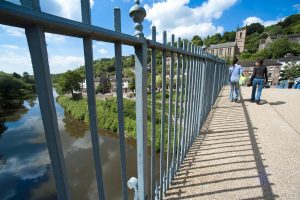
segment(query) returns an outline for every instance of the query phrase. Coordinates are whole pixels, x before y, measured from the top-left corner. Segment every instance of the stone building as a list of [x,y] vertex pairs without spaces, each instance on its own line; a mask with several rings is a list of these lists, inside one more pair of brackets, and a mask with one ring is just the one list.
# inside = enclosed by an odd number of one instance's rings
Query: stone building
[[[123,77],[122,80],[122,88],[123,94],[128,93],[130,91],[129,88],[129,84],[132,79],[130,78]],[[116,81],[116,77],[117,76],[113,75],[110,80],[111,84],[111,93],[115,93],[116,91],[116,85],[117,85]]]
[[[270,59],[267,59],[265,60],[263,65],[267,67],[268,71],[268,85],[277,85],[280,74],[281,66],[282,64],[274,60]],[[253,73],[253,69],[255,66],[255,61],[244,61],[242,62],[238,62],[238,64],[239,64],[243,67],[244,73],[245,76],[250,78],[251,77]]]
[[213,45],[207,48],[207,52],[215,55],[221,58],[230,59],[231,59],[237,54],[244,52],[245,48],[246,30],[244,29],[245,30],[240,30],[236,32],[236,37],[234,42],[230,42]]
[[261,39],[259,45],[259,50],[265,49],[266,48],[272,43],[276,40],[280,38],[287,37],[290,42],[292,42],[300,44],[300,34],[289,34],[291,35],[277,36],[269,36],[265,39]]

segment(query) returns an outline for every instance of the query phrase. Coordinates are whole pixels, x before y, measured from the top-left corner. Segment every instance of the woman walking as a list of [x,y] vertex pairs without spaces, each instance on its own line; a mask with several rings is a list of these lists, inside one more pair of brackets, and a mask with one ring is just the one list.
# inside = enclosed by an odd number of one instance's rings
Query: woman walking
[[242,66],[241,66],[237,64],[238,60],[236,57],[234,57],[233,62],[233,67],[232,65],[229,69],[229,75],[230,89],[230,93],[229,97],[231,101],[237,101],[239,96],[239,81],[240,77],[243,73],[243,71]]
[[[254,102],[256,102],[258,104],[260,103],[260,99],[263,87],[264,87],[264,84],[268,82],[268,76],[267,67],[263,66],[263,59],[257,59],[255,65],[256,65],[253,70],[253,73],[251,77],[252,89],[251,101]],[[256,91],[257,89],[257,93]]]

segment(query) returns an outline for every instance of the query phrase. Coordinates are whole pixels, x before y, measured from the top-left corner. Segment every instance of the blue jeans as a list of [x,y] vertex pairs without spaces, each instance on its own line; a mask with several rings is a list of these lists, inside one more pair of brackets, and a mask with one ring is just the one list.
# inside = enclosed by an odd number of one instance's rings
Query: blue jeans
[[[252,92],[251,99],[252,101],[257,100],[255,101],[260,101],[260,99],[262,91],[264,84],[264,79],[262,79],[254,78],[252,82],[253,87],[252,88]],[[256,89],[257,89],[257,93],[256,93]],[[256,88],[258,87],[258,89]],[[255,93],[256,95],[255,97]]]
[[297,82],[294,87],[296,89],[300,89],[300,82]]
[[239,83],[237,82],[230,82],[230,86],[231,86],[230,90],[230,94],[229,96],[230,100],[238,99],[239,93]]

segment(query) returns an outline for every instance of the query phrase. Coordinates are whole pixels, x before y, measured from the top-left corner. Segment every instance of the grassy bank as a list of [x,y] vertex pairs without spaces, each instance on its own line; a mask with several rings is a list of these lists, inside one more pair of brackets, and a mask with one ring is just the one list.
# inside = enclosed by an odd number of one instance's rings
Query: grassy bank
[[[112,131],[116,133],[118,129],[117,103],[116,98],[109,99],[103,100],[96,99],[96,106],[98,125],[99,128]],[[84,120],[85,122],[89,122],[88,108],[86,99],[78,100],[73,100],[66,96],[59,96],[57,99],[58,103],[63,107],[65,111],[69,113],[75,118],[79,120]],[[124,99],[123,104],[124,102],[124,116],[125,136],[136,139],[136,124],[135,101],[127,100],[129,99]],[[160,126],[161,116],[157,112],[156,121],[156,150],[159,151],[160,143]],[[147,137],[147,142],[149,147],[151,144],[151,111],[148,107],[147,114],[148,116],[147,127],[148,132]],[[165,137],[167,137],[167,125],[166,125],[165,132]],[[167,124],[167,115],[166,117],[166,124]]]

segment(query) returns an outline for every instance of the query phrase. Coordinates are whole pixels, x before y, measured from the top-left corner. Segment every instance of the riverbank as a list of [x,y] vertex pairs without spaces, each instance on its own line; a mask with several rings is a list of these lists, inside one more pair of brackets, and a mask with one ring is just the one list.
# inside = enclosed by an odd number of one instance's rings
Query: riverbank
[[[117,133],[118,129],[118,123],[117,102],[116,98],[111,98],[104,100],[96,99],[96,105],[98,128],[106,130]],[[86,98],[79,100],[74,100],[69,97],[65,96],[57,96],[57,102],[64,108],[65,112],[67,112],[76,119],[85,121],[87,123],[89,122],[89,118],[87,102]],[[136,123],[135,102],[127,99],[123,99],[124,124],[125,132],[125,138],[131,138],[136,139]],[[160,151],[160,120],[161,115],[156,115],[156,143],[155,147],[156,151]],[[148,118],[147,127],[148,131],[147,138],[147,143],[149,147],[151,144],[151,115],[151,111],[149,107],[147,112]],[[165,130],[167,133],[167,126]]]

